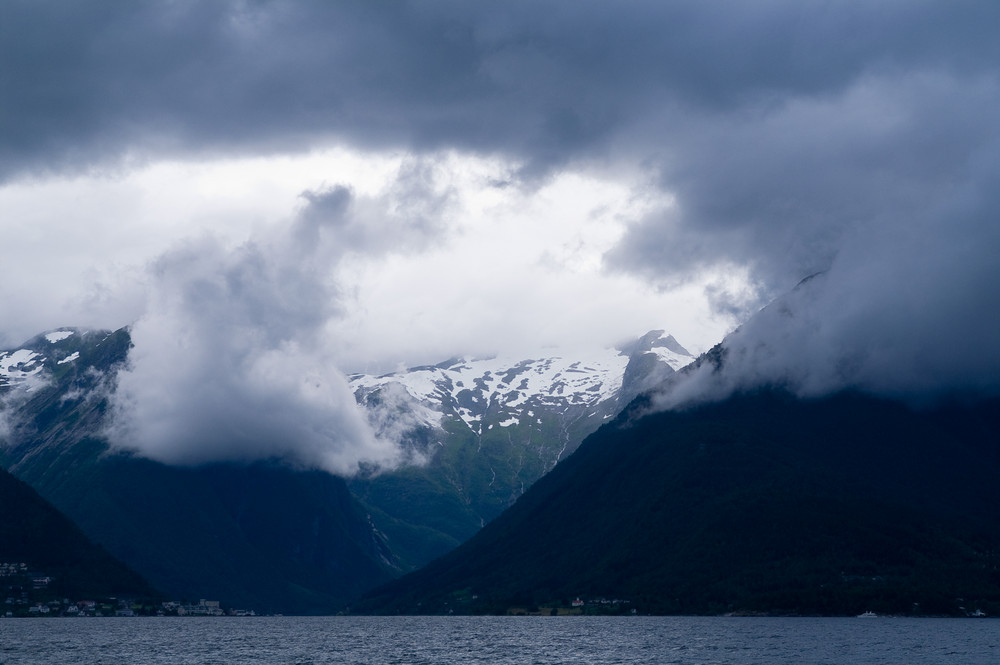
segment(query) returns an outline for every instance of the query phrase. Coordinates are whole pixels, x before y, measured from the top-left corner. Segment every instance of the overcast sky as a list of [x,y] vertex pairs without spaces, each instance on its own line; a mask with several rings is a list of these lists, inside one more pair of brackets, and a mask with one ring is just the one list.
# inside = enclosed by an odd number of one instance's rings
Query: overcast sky
[[[174,392],[224,373],[241,386],[264,380],[259,358],[287,357],[290,367],[335,367],[324,381],[341,384],[342,372],[435,361],[456,353],[522,352],[538,345],[601,345],[663,327],[693,351],[704,351],[762,306],[817,271],[825,276],[786,309],[795,324],[748,327],[747,349],[771,344],[763,380],[794,379],[805,393],[846,385],[886,392],[995,390],[1000,374],[1000,39],[1000,3],[987,1],[762,2],[517,2],[25,2],[0,6],[0,346],[10,347],[43,330],[65,325],[113,328],[132,324],[136,346],[133,391],[158,380]],[[196,406],[170,402],[149,418],[169,423]],[[233,422],[268,399],[243,394]]]

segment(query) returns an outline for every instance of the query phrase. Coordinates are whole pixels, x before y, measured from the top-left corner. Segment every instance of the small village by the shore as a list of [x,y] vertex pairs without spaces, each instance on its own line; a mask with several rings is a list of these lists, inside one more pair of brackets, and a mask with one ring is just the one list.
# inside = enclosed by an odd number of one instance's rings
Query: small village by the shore
[[99,617],[173,616],[190,617],[258,616],[254,610],[229,608],[222,606],[219,600],[200,599],[196,602],[139,598],[114,597],[74,599],[60,594],[56,578],[34,570],[25,562],[0,563],[0,597],[4,598],[0,618]]

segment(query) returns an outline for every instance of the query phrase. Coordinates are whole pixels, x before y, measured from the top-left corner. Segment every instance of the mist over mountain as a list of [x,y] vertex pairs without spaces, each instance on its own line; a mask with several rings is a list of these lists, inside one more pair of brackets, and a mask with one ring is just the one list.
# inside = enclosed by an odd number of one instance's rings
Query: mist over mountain
[[868,345],[837,343],[844,330],[824,327],[825,320],[851,322],[858,311],[818,312],[833,290],[825,274],[817,274],[768,306],[706,354],[641,393],[509,509],[459,548],[424,568],[363,596],[354,611],[380,613],[479,613],[570,610],[572,599],[584,598],[602,611],[672,613],[854,614],[871,608],[884,613],[964,615],[967,603],[1000,612],[1000,577],[997,559],[1000,496],[994,479],[1000,476],[1000,411],[992,382],[980,383],[974,359],[955,367],[947,366],[953,350],[920,349],[916,340],[904,339],[895,347],[875,337]]
[[759,391],[679,411],[650,413],[642,397],[628,411],[587,439],[576,452],[528,490],[515,505],[459,548],[425,567],[368,594],[351,606],[357,612],[434,614],[569,610],[578,598],[593,612],[691,614],[758,613],[850,616],[870,609],[879,613],[962,616],[976,611],[1000,613],[1000,579],[997,475],[1000,471],[1000,424],[996,402],[916,412],[898,403],[850,393],[805,400],[781,391]]
[[996,347],[991,322],[986,320],[971,340],[972,347],[952,327],[953,320],[919,313],[907,318],[902,311],[917,309],[919,304],[902,294],[878,305],[842,292],[838,276],[820,272],[802,281],[795,289],[773,301],[679,375],[651,388],[651,409],[682,409],[761,389],[780,389],[805,398],[817,398],[849,390],[905,402],[916,407],[935,407],[955,402],[974,403],[995,398],[1000,392],[993,355]]
[[31,486],[74,521],[85,534],[141,574],[165,594],[174,599],[215,598],[228,607],[243,607],[261,612],[328,613],[358,593],[397,574],[398,569],[379,534],[353,498],[342,479],[322,471],[300,471],[270,459],[253,465],[241,460],[194,466],[170,466],[110,445],[104,436],[117,376],[126,368],[132,342],[126,329],[114,332],[64,329],[37,336],[17,350],[0,353],[0,412],[6,424],[0,454],[4,468]]
[[[1000,612],[995,478],[1000,474],[1000,425],[991,391],[951,390],[951,401],[915,399],[948,384],[935,361],[913,371],[929,379],[908,392],[892,377],[874,383],[868,361],[852,363],[837,345],[824,352],[796,340],[816,329],[808,315],[813,290],[824,286],[822,274],[806,280],[697,360],[662,330],[586,357],[460,358],[383,375],[346,376],[359,420],[374,436],[389,439],[408,463],[365,463],[348,482],[323,470],[303,471],[300,457],[254,459],[240,452],[232,460],[171,466],[104,440],[119,376],[126,376],[133,348],[129,333],[66,328],[39,335],[15,350],[0,352],[2,463],[70,516],[91,537],[173,597],[217,596],[230,604],[294,613],[326,613],[364,595],[352,608],[364,612],[501,612],[512,608],[567,607],[574,598],[618,600],[617,610],[663,613],[744,613],[851,614],[865,609],[904,614],[960,614],[973,609]],[[815,363],[799,364],[808,350]]]
[[[231,248],[212,236],[184,242],[161,255],[151,267],[146,311],[129,329],[134,347],[109,399],[112,407],[106,433],[113,444],[173,465],[283,458],[309,468],[322,468],[335,473],[350,474],[363,462],[389,466],[403,461],[395,441],[375,437],[355,407],[354,398],[332,352],[337,343],[326,334],[326,326],[340,314],[340,292],[328,273],[343,259],[347,247],[376,254],[419,245],[423,233],[432,234],[419,217],[408,217],[413,233],[395,233],[390,240],[378,230],[378,222],[390,214],[380,209],[389,203],[355,195],[346,187],[304,193],[305,204],[291,221]],[[419,207],[411,201],[411,214]]]
[[[381,376],[351,375],[354,418],[400,451],[400,457],[383,466],[369,459],[349,481],[329,473],[322,462],[310,471],[299,449],[282,457],[280,445],[262,452],[238,438],[200,458],[191,456],[191,442],[179,438],[175,453],[135,438],[107,440],[108,431],[124,434],[118,422],[122,385],[136,380],[131,332],[63,328],[36,336],[15,350],[0,351],[0,462],[62,509],[90,536],[174,598],[218,597],[229,606],[293,613],[331,613],[364,590],[424,564],[460,544],[513,503],[525,490],[572,452],[584,437],[612,418],[633,393],[694,360],[674,338],[657,329],[618,348],[598,349],[580,357],[550,352],[533,358],[464,358]],[[176,367],[187,377],[204,355],[184,352],[223,342],[219,335],[192,344],[193,329],[156,353],[168,367],[168,353],[177,353]],[[285,386],[302,368],[287,362],[272,384],[260,387],[260,399]],[[142,386],[145,394],[171,396],[179,384]],[[243,354],[246,350],[238,339],[220,353]],[[233,414],[221,413],[219,442]],[[196,431],[182,423],[168,432]],[[202,373],[206,381],[222,381]]]

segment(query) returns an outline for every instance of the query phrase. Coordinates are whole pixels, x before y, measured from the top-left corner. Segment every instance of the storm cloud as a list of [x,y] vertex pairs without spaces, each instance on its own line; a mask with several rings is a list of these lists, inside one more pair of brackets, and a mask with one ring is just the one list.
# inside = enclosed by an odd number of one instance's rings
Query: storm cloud
[[[172,154],[261,153],[311,148],[324,141],[348,141],[358,146],[504,153],[520,160],[529,174],[581,159],[648,158],[687,172],[674,140],[698,129],[695,120],[725,117],[740,125],[758,123],[790,103],[841,95],[868,78],[876,85],[927,72],[968,82],[993,78],[999,48],[993,34],[1000,10],[988,2],[886,2],[876,6],[772,1],[750,5],[667,2],[395,2],[230,2],[5,3],[3,44],[5,105],[0,170],[6,177],[35,170],[92,168]],[[788,126],[787,143],[811,128]],[[696,133],[687,144],[712,137]]]
[[[256,237],[235,248],[204,237],[182,243],[154,264],[148,313],[134,326],[135,366],[121,381],[122,405],[158,427],[131,438],[181,439],[175,420],[206,433],[222,421],[229,432],[265,403],[290,394],[314,430],[289,427],[319,451],[329,444],[314,432],[344,431],[377,458],[383,452],[348,408],[342,377],[322,368],[323,332],[338,316],[339,286],[324,267],[340,264],[345,251],[387,252],[450,234],[440,223],[449,194],[423,185],[434,157],[451,152],[504,163],[505,179],[496,183],[530,195],[563,173],[624,183],[644,205],[604,257],[606,270],[636,276],[664,292],[707,281],[706,301],[744,327],[731,337],[729,388],[779,382],[805,395],[848,387],[901,396],[996,393],[1000,371],[998,202],[1000,75],[1000,4],[982,1],[845,3],[605,2],[232,2],[5,2],[1,24],[0,182],[123,172],[160,160],[201,160],[300,153],[332,146],[411,155],[410,168],[399,174],[389,208],[332,186],[303,193],[303,208],[282,237]],[[169,367],[170,353],[153,348],[174,338],[195,340],[183,367]],[[317,400],[299,379],[312,371],[341,408]],[[292,444],[264,444],[281,436],[244,439],[241,449],[278,454]],[[205,385],[201,400],[165,394]],[[307,415],[336,413],[327,424]],[[238,396],[232,413],[222,396]],[[157,384],[165,393],[142,399]]]
[[[1000,388],[1000,322],[991,313],[1000,309],[1000,264],[994,251],[1000,244],[1000,201],[997,196],[1000,159],[1000,128],[989,110],[1000,103],[998,81],[991,77],[953,77],[937,70],[890,77],[866,77],[842,92],[819,99],[794,99],[751,122],[699,119],[684,159],[660,180],[676,194],[670,205],[637,222],[608,258],[616,265],[667,285],[707,266],[729,264],[749,271],[752,293],[716,293],[719,308],[729,308],[745,318],[777,297],[770,309],[751,319],[726,342],[731,352],[723,383],[731,388],[781,384],[809,396],[849,387],[916,401],[982,393],[996,394]],[[792,291],[797,281],[818,272],[823,275]],[[715,384],[710,394],[726,394],[723,384]]]

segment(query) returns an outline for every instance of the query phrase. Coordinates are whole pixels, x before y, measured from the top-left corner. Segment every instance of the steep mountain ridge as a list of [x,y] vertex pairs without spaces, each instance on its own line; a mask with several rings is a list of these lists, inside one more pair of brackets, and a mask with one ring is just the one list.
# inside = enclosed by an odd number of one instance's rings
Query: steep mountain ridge
[[[46,578],[43,590],[29,587],[24,592],[50,598],[105,598],[114,596],[137,597],[157,596],[158,592],[139,576],[86,538],[80,529],[26,484],[0,469],[0,555],[0,562],[6,566],[0,573],[0,587],[8,598],[21,599],[11,586],[29,573]],[[16,606],[8,604],[5,611],[15,610]],[[24,573],[17,569],[10,568],[24,565]]]
[[661,613],[755,613],[849,615],[870,609],[880,613],[959,616],[980,611],[1000,613],[1000,485],[1000,403],[990,402],[918,412],[894,402],[852,393],[805,401],[778,391],[760,391],[681,411],[652,413],[641,403],[587,439],[576,452],[527,491],[514,506],[459,548],[424,568],[368,594],[352,609],[372,613],[492,613],[541,605],[569,607],[570,600],[618,599],[616,610]]

